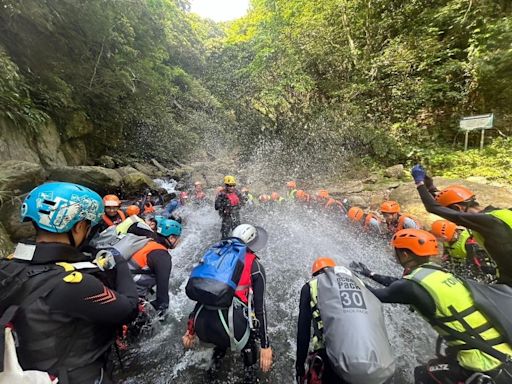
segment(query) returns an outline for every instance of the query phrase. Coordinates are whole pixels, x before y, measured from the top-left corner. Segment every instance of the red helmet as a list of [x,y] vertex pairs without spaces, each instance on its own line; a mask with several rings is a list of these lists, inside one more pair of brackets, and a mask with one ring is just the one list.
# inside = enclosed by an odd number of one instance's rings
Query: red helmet
[[400,211],[400,205],[395,201],[386,201],[382,203],[380,207],[380,211],[383,213],[399,213]]
[[443,206],[447,207],[451,205],[465,202],[471,200],[475,198],[475,194],[468,189],[462,186],[457,185],[453,185],[448,187],[444,189],[436,196],[436,200]]
[[347,214],[348,218],[354,221],[359,222],[360,222],[364,215],[364,213],[362,209],[358,207],[351,207],[348,212]]
[[136,205],[131,205],[126,208],[126,213],[128,216],[137,215],[140,213],[140,208]]
[[431,233],[445,241],[449,242],[453,239],[457,229],[457,225],[447,220],[438,220],[434,222],[433,221],[431,229]]
[[404,229],[395,233],[391,241],[392,246],[396,249],[406,249],[418,256],[426,257],[431,256],[438,256],[438,244],[436,238],[430,233],[424,230],[412,229]]
[[327,267],[333,267],[337,266],[333,259],[326,257],[318,257],[314,262],[312,266],[312,274],[314,274]]
[[119,199],[116,195],[111,194],[103,197],[103,202],[105,207],[119,207],[121,206],[121,202]]

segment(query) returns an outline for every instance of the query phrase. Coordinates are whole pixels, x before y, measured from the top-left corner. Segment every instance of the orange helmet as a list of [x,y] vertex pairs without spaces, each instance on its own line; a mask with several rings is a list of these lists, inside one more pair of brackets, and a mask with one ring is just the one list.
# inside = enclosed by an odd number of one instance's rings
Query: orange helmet
[[128,216],[137,215],[140,213],[140,208],[136,205],[131,205],[126,208],[126,213]]
[[326,257],[318,257],[314,262],[312,266],[312,274],[314,274],[318,272],[327,267],[333,267],[337,266],[333,259]]
[[297,190],[296,194],[296,198],[299,199],[304,199],[306,195],[305,191],[303,190]]
[[279,193],[275,192],[272,192],[271,195],[271,200],[274,201],[278,201],[280,197]]
[[457,185],[453,185],[448,187],[440,192],[436,197],[436,200],[443,206],[447,207],[453,204],[462,203],[471,200],[475,198],[475,194],[468,189],[462,186]]
[[359,222],[360,222],[364,215],[364,213],[362,209],[358,207],[351,207],[348,212],[347,214],[348,218],[354,221]]
[[437,237],[441,238],[445,241],[449,242],[453,239],[457,229],[457,225],[447,220],[438,220],[432,223],[431,232],[433,234]]
[[103,202],[105,207],[119,207],[121,206],[121,202],[117,196],[112,194],[111,195],[107,195],[103,197]]
[[288,181],[290,182],[286,182],[288,183],[286,184],[288,188],[293,189],[295,189],[297,186],[295,181]]
[[264,203],[270,201],[270,196],[266,194],[261,194],[263,195],[260,195],[258,199],[259,199],[260,202]]
[[416,255],[419,256],[425,257],[438,255],[438,244],[436,239],[433,234],[423,230],[413,229],[404,229],[395,233],[391,241],[392,246],[396,249],[405,249],[409,250]]
[[329,192],[327,190],[323,189],[317,192],[317,197],[326,199],[329,198]]
[[400,211],[400,205],[395,201],[386,201],[382,203],[380,207],[380,211],[383,213],[399,213]]

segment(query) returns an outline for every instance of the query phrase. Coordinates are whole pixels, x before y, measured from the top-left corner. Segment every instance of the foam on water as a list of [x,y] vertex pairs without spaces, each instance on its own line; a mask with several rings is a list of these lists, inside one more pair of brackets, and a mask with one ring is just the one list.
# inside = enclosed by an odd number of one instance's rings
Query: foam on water
[[[260,375],[261,383],[293,383],[294,373],[296,327],[300,289],[310,277],[310,268],[315,258],[322,255],[332,257],[339,263],[348,263],[352,260],[363,261],[374,271],[397,276],[401,275],[401,269],[394,261],[389,245],[385,241],[368,238],[346,226],[341,218],[303,209],[299,207],[285,206],[272,208],[259,208],[242,214],[243,220],[265,227],[269,234],[269,244],[259,254],[267,274],[267,305],[270,337],[274,353],[274,367],[268,375]],[[173,270],[171,276],[171,314],[159,335],[143,342],[123,359],[128,367],[121,372],[125,383],[161,383],[184,382],[191,384],[202,383],[211,355],[211,347],[202,345],[185,353],[180,340],[185,331],[188,315],[195,305],[185,295],[185,285],[191,269],[200,259],[206,248],[220,237],[220,218],[211,206],[196,207],[191,206],[184,209],[185,224],[181,244],[173,252]],[[389,337],[394,348],[398,368],[394,383],[412,383],[412,368],[434,356],[435,335],[426,322],[410,311],[407,307],[398,305],[384,305],[385,315]],[[225,383],[236,383],[242,365],[238,356],[227,355],[225,359],[222,375]],[[375,282],[368,281],[372,286],[377,286]]]

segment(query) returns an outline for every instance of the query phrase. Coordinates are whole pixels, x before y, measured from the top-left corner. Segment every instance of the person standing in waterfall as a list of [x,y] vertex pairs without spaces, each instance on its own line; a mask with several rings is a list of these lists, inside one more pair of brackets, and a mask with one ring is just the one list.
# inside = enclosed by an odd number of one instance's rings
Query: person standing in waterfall
[[245,200],[240,191],[236,190],[236,180],[234,176],[228,175],[224,177],[224,189],[220,192],[218,194],[215,200],[215,210],[217,210],[222,219],[221,230],[221,237],[224,238],[228,237],[231,231],[240,224],[240,208],[245,204]]

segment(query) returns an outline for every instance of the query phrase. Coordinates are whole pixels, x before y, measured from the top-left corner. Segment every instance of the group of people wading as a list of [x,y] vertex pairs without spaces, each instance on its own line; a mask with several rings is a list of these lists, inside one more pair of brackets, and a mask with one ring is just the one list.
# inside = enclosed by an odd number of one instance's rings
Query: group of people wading
[[[266,373],[272,368],[273,354],[267,327],[266,294],[266,273],[258,254],[272,237],[263,227],[241,222],[240,211],[245,206],[291,203],[306,209],[317,208],[337,215],[355,231],[372,236],[389,237],[397,261],[404,269],[402,277],[384,276],[373,272],[361,261],[345,265],[327,256],[318,257],[312,264],[311,277],[300,291],[295,374],[288,382],[335,384],[339,383],[368,384],[392,383],[396,366],[392,347],[386,331],[382,303],[405,304],[415,309],[438,333],[445,345],[438,343],[437,356],[413,370],[415,383],[484,384],[512,383],[512,309],[512,210],[478,206],[474,193],[462,186],[452,186],[439,191],[419,164],[411,171],[426,210],[445,219],[433,223],[431,232],[426,231],[417,219],[401,212],[399,204],[393,201],[382,202],[379,212],[364,211],[361,207],[350,206],[349,199],[336,200],[324,189],[313,195],[299,189],[294,181],[287,182],[286,199],[275,192],[254,197],[246,187],[238,192],[234,176],[226,176],[216,192],[214,206],[221,218],[221,240],[210,247],[192,270],[186,286],[186,295],[195,302],[182,341],[185,348],[192,348],[197,339],[214,345],[212,360],[205,377],[211,382],[222,383],[222,358],[230,351],[240,353],[244,366],[242,383],[255,383],[258,379],[257,368]],[[4,365],[0,383],[46,383],[91,384],[113,383],[111,351],[143,320],[153,321],[144,312],[151,307],[157,320],[164,322],[169,312],[169,282],[172,265],[170,251],[178,246],[182,230],[181,209],[191,200],[204,205],[209,202],[201,183],[196,182],[192,191],[162,197],[147,193],[137,202],[124,209],[117,195],[101,197],[89,188],[73,183],[51,182],[37,187],[27,195],[21,209],[21,220],[33,223],[36,230],[36,240],[19,243],[14,253],[0,262],[0,300]],[[367,277],[382,285],[379,289],[364,283]],[[459,274],[469,264],[472,273]]]

